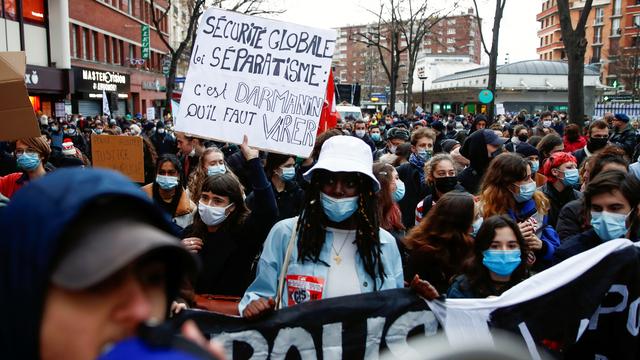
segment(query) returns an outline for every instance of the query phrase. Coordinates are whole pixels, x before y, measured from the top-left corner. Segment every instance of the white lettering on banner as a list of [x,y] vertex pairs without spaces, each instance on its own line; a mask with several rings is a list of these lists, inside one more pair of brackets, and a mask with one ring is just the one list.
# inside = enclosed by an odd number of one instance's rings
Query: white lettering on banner
[[[318,350],[310,332],[301,327],[280,329],[273,343],[273,347],[270,353],[268,343],[264,336],[256,330],[250,330],[233,333],[212,334],[211,341],[220,342],[229,358],[233,359],[233,342],[241,342],[250,346],[253,350],[251,360],[276,359],[284,359],[291,348],[295,348],[299,353],[302,359],[317,359]],[[398,318],[389,326],[385,339],[388,347],[392,354],[398,358],[403,358],[408,355],[418,355],[408,344],[407,339],[411,330],[423,324],[425,338],[436,335],[438,327],[438,322],[433,312],[426,310],[421,311],[407,312]],[[323,360],[342,359],[342,323],[332,323],[323,325],[321,350],[323,355]],[[368,360],[378,360],[381,342],[386,319],[383,317],[367,318],[367,333],[364,358]]]
[[180,118],[175,130],[202,137],[233,143],[241,143],[244,135],[248,136],[250,145],[261,149],[307,157],[313,148],[323,105],[332,57],[335,49],[336,31],[331,29],[319,29],[235,13],[210,7],[202,17],[193,50],[182,96]]
[[342,360],[342,323],[334,323],[332,324],[327,324],[323,326],[322,340],[323,344],[323,360]]
[[310,333],[301,327],[297,327],[295,328],[285,328],[280,330],[275,338],[270,358],[272,360],[278,360],[282,359],[284,360],[290,348],[297,348],[301,358],[307,360],[316,360],[317,357],[313,339]]
[[221,333],[211,338],[211,342],[219,342],[225,349],[225,353],[230,355],[229,359],[233,359],[233,346],[234,342],[243,342],[249,345],[253,350],[253,354],[249,360],[266,360],[269,354],[269,347],[265,338],[257,330],[249,330],[235,333]]
[[603,314],[607,314],[615,312],[622,312],[627,306],[628,298],[629,294],[626,285],[619,284],[615,284],[610,287],[608,292],[604,298],[610,297],[610,294],[617,293],[622,296],[622,300],[614,307],[605,307],[601,305],[597,308],[590,321],[588,330],[593,330],[597,329],[598,325],[598,320],[599,316]]
[[432,311],[421,310],[421,311],[407,312],[397,319],[388,330],[385,339],[390,352],[399,359],[418,356],[418,353],[408,345],[407,340],[408,335],[411,330],[420,325],[424,325],[425,336],[432,336],[436,335],[438,327],[438,323]]

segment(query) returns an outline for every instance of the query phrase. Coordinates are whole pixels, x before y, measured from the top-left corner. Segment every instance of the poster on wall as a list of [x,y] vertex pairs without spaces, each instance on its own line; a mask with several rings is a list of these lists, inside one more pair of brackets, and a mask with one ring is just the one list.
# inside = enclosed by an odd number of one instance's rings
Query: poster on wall
[[335,49],[336,31],[332,29],[319,29],[226,11],[210,7],[202,17],[198,31],[181,100],[179,120],[176,124],[176,130],[197,136],[232,143],[242,143],[243,135],[247,135],[251,146],[267,150],[306,157],[310,154],[313,147],[323,106],[332,57]]

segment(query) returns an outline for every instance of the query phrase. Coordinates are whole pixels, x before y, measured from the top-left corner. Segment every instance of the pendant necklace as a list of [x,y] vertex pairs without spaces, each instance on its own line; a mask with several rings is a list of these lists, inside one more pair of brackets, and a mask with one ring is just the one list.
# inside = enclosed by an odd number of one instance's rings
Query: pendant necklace
[[348,232],[341,246],[339,251],[337,251],[332,241],[332,248],[334,252],[335,256],[333,258],[337,265],[340,265],[342,259],[340,255],[345,245],[349,239],[349,237],[351,233],[351,232],[352,231]]

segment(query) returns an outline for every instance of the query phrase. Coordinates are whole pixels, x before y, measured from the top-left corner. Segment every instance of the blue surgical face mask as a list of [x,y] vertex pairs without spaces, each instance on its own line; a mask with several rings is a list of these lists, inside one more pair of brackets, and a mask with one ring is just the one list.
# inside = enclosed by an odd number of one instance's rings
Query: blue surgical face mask
[[283,181],[290,181],[294,179],[296,174],[295,168],[292,166],[290,167],[286,167],[282,168],[282,173],[280,176]]
[[626,222],[628,214],[622,214],[606,212],[599,212],[591,211],[591,220],[590,222],[594,230],[602,241],[608,241],[610,240],[624,237],[627,231]]
[[404,182],[398,179],[394,182],[396,182],[396,189],[393,194],[393,201],[398,202],[403,199],[403,198],[405,194],[405,186]]
[[485,250],[483,253],[483,264],[492,272],[500,276],[507,276],[511,275],[521,262],[521,252],[519,248],[515,250]]
[[472,225],[472,230],[471,234],[474,238],[476,237],[479,230],[483,223],[483,219],[484,218],[480,217],[474,221]]
[[379,142],[381,139],[381,137],[379,133],[372,133],[371,135],[371,139],[376,142]]
[[579,170],[577,169],[569,169],[562,172],[564,173],[564,177],[562,181],[565,186],[572,187],[578,184],[579,180]]
[[519,185],[519,193],[517,194],[513,194],[516,201],[516,202],[521,203],[525,202],[531,199],[536,190],[536,183],[533,181],[523,185]]
[[41,163],[38,153],[33,153],[25,152],[17,157],[17,166],[22,170],[27,171],[31,171],[36,169]]
[[179,181],[178,177],[176,176],[171,176],[157,175],[156,180],[156,182],[162,190],[170,190],[174,188],[178,185]]
[[331,197],[321,192],[321,201],[323,209],[325,214],[330,220],[334,222],[339,223],[349,218],[357,210],[358,206],[358,202],[359,196],[350,197],[344,198],[339,199]]
[[208,176],[219,175],[217,174],[222,174],[226,173],[226,169],[224,164],[220,164],[222,165],[218,165],[210,166],[208,168]]
[[431,150],[421,149],[420,149],[417,154],[417,155],[421,160],[425,162],[429,160],[431,158],[432,152]]
[[531,169],[532,173],[535,173],[539,171],[539,161],[536,160],[531,162]]

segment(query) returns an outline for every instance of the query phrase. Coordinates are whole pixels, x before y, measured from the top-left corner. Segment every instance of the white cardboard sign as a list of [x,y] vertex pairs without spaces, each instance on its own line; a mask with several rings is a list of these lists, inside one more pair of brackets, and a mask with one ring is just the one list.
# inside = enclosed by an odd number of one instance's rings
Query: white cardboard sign
[[251,146],[272,151],[307,157],[312,151],[322,110],[336,37],[335,30],[314,28],[231,12],[210,7],[202,16],[192,54],[180,104],[180,121],[176,123],[176,130],[197,136],[238,144],[242,143],[243,135],[247,135]]

